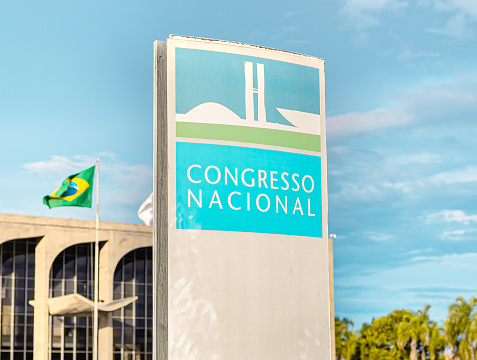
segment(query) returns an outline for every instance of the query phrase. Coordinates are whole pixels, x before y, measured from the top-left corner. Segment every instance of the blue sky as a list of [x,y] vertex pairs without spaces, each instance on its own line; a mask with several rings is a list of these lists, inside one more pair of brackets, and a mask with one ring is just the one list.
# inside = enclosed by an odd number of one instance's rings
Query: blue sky
[[396,0],[287,1],[259,2],[248,0],[238,2],[178,0],[174,2],[126,1],[38,2],[4,0],[0,2],[0,146],[0,212],[33,215],[94,219],[94,212],[88,209],[60,208],[50,210],[40,202],[42,197],[54,190],[66,176],[93,165],[96,156],[101,158],[101,216],[103,220],[140,223],[135,211],[152,189],[152,46],[153,40],[165,40],[169,34],[191,35],[244,42],[308,54],[325,59],[329,189],[329,232],[338,234],[334,244],[335,258],[336,313],[359,324],[398,308],[418,309],[430,303],[432,318],[439,320],[446,316],[446,307],[458,296],[468,297],[477,293],[477,164],[477,2],[473,0]]

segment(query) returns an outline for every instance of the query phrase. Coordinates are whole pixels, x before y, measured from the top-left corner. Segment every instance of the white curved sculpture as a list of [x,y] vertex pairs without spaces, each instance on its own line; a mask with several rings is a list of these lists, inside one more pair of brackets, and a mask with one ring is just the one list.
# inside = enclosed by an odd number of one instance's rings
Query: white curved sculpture
[[[49,315],[60,316],[92,316],[94,308],[94,302],[79,294],[76,293],[48,299]],[[111,312],[122,308],[130,304],[138,299],[138,296],[104,302],[98,302],[98,310],[104,312]],[[34,307],[34,301],[28,302]]]

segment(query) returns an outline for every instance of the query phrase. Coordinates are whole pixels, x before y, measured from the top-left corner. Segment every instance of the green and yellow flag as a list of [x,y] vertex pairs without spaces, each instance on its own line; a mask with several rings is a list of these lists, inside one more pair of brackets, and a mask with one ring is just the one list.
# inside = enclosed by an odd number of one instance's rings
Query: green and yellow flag
[[51,208],[62,206],[75,206],[91,208],[95,166],[94,166],[76,174],[70,176],[65,179],[60,187],[54,191],[51,195],[46,195],[43,199],[43,203]]

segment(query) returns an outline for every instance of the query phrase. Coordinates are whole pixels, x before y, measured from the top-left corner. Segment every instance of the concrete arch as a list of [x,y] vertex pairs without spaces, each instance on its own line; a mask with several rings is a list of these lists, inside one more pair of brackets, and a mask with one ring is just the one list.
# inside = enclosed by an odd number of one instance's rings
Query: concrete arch
[[[109,240],[102,248],[100,256],[100,291],[99,296],[100,300],[107,301],[113,300],[113,288],[114,274],[119,261],[130,252],[134,250],[146,247],[152,247],[153,240],[152,231],[145,236],[125,237],[119,235]],[[107,360],[112,360],[113,356],[113,338],[112,313],[105,313],[100,315],[99,322],[99,351],[103,358]]]

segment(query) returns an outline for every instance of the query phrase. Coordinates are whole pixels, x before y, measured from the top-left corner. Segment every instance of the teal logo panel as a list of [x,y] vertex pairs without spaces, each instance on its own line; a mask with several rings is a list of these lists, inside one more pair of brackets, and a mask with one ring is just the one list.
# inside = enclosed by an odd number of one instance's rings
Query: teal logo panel
[[252,148],[195,143],[176,142],[177,174],[177,229],[188,229],[215,230],[322,237],[321,157],[316,156]]
[[[246,72],[245,63],[250,63],[250,79],[254,89],[254,103],[258,104],[257,92],[263,91],[264,103],[266,111],[266,122],[295,126],[280,113],[277,108],[287,109],[316,114],[320,114],[319,97],[319,70],[315,68],[284,62],[235,54],[190,49],[176,48],[176,113],[183,114],[200,105],[209,102],[221,104],[230,110],[242,119],[246,119]],[[263,67],[263,90],[258,80],[261,68],[256,66],[260,63]],[[255,105],[255,120],[258,116],[257,109]]]

